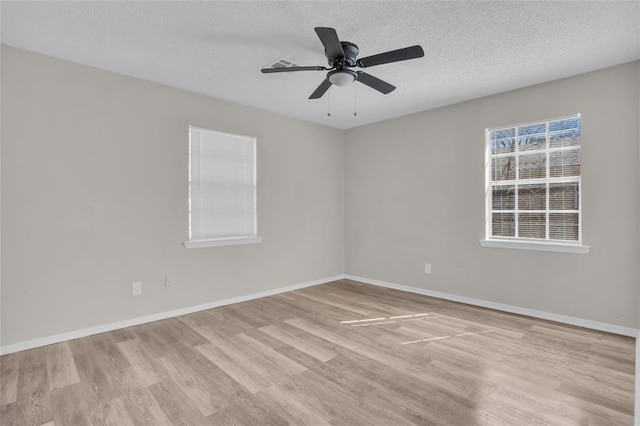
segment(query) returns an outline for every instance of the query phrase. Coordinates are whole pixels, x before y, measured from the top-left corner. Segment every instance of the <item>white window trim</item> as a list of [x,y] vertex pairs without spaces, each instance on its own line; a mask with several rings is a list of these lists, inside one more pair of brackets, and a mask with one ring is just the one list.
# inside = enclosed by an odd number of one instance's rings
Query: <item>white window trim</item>
[[263,238],[259,236],[254,237],[225,238],[218,239],[200,240],[190,240],[183,243],[185,248],[189,249],[198,248],[214,247],[223,246],[238,245],[253,244],[257,244],[263,242]]
[[[184,247],[188,249],[214,247],[253,244],[257,244],[263,242],[263,237],[257,235],[244,235],[236,237],[232,236],[226,236],[218,238],[198,239],[189,239],[183,242]],[[254,162],[254,188],[257,188],[257,172],[255,171],[257,160],[257,143],[254,143],[254,150],[253,154]],[[228,134],[232,136],[239,136],[234,134],[205,128],[196,126],[189,126],[189,135],[192,129],[209,131],[221,134]],[[254,213],[254,228],[257,232],[257,209]],[[191,140],[189,140],[189,164],[191,164]],[[254,207],[257,206],[257,189],[254,193]],[[189,165],[189,187],[191,184],[191,165]],[[189,229],[191,226],[191,216],[189,216]],[[191,203],[191,195],[189,190],[189,203]]]
[[510,240],[503,239],[485,239],[480,241],[480,245],[483,247],[507,249],[528,250],[535,251],[558,252],[580,254],[587,254],[590,250],[590,246],[582,244],[553,243],[546,241]]
[[[578,254],[585,254],[589,253],[591,247],[582,243],[582,193],[581,176],[571,179],[580,183],[579,213],[579,240],[574,243],[570,242],[543,240],[529,240],[521,238],[491,238],[492,195],[491,182],[491,147],[488,136],[490,131],[520,127],[539,123],[546,121],[548,127],[548,122],[575,117],[581,117],[580,113],[568,116],[511,125],[505,127],[489,128],[485,129],[485,211],[486,215],[485,224],[485,239],[480,240],[481,247],[538,251],[571,253]],[[545,151],[548,157],[549,152],[565,150],[567,148],[550,148],[547,143]],[[527,180],[527,183],[539,183],[534,179],[532,180]],[[549,183],[549,177],[543,181]],[[517,148],[517,135],[516,137],[516,150]],[[551,181],[556,180],[551,177]]]

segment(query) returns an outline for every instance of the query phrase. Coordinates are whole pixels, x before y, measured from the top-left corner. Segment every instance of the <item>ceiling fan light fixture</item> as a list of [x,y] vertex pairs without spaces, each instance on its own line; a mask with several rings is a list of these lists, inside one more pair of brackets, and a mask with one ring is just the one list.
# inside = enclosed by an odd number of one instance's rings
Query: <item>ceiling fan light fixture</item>
[[329,73],[328,78],[330,82],[334,85],[339,86],[346,86],[352,83],[356,80],[357,75],[355,72],[347,70],[336,70]]

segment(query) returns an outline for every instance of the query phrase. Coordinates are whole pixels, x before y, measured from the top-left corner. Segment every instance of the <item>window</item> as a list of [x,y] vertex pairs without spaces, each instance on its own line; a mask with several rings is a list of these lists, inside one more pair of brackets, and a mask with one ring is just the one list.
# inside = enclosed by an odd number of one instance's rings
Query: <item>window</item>
[[241,136],[190,126],[189,133],[189,240],[184,243],[185,247],[190,248],[237,244],[258,243],[262,239],[256,235],[256,138]]
[[486,130],[486,239],[482,242],[484,246],[518,248],[556,251],[587,252],[589,248],[582,245],[581,174],[581,119],[578,115],[539,122]]

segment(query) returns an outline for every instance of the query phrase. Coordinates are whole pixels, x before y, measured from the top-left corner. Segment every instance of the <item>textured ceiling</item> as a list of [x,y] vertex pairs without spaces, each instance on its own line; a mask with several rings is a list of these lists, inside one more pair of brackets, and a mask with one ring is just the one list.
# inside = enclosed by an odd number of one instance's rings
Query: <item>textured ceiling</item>
[[[92,66],[343,129],[640,59],[640,1],[529,2],[525,1],[491,2],[454,1],[440,2],[357,2],[353,1],[291,2],[111,2],[1,2],[1,43]],[[359,44],[361,57],[416,44],[424,48],[425,58],[367,68],[367,72],[398,86],[391,94],[383,95],[360,83],[345,88],[333,87],[321,100],[306,99],[325,76],[321,71],[263,75],[259,69],[280,58],[302,65],[326,65],[323,48],[314,32],[316,26],[334,27],[341,39]],[[354,94],[358,114],[354,117]]]

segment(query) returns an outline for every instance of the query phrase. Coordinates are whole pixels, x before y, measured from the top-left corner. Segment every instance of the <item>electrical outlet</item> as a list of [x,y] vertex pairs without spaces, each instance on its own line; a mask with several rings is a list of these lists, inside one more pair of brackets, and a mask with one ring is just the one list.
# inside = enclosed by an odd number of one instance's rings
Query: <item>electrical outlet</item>
[[132,294],[133,296],[137,296],[142,294],[142,282],[133,282],[132,285]]
[[431,264],[429,263],[425,263],[425,274],[431,274]]

